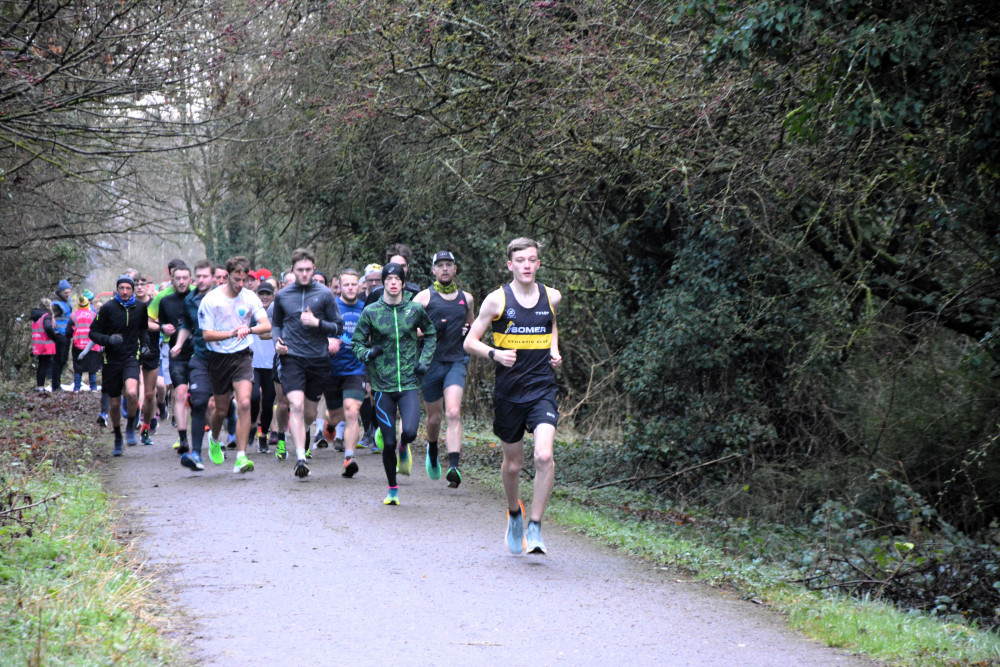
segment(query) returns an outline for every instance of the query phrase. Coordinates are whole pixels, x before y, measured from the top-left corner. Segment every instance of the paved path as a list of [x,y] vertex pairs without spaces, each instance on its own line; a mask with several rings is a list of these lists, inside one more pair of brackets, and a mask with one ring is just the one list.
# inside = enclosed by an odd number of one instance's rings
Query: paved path
[[361,473],[351,481],[339,476],[341,454],[319,449],[307,480],[293,478],[291,462],[251,452],[258,470],[242,477],[206,460],[207,470],[197,475],[181,467],[169,444],[176,434],[167,427],[152,446],[126,448],[125,457],[109,461],[109,484],[123,499],[150,565],[163,568],[170,601],[180,610],[169,633],[189,647],[194,660],[206,665],[539,665],[872,665],[804,638],[785,627],[777,614],[700,585],[676,582],[670,574],[548,523],[543,528],[549,556],[511,556],[502,544],[505,521],[503,500],[469,482],[455,491],[427,478],[420,465],[400,482],[401,507],[382,506],[386,486],[379,457],[360,452]]

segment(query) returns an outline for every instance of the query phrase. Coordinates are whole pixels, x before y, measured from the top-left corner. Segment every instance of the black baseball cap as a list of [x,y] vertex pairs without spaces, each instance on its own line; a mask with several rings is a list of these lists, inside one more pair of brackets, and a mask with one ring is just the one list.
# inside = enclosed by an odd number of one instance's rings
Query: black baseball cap
[[457,262],[451,251],[443,250],[436,253],[431,264],[435,264],[440,261],[448,261]]

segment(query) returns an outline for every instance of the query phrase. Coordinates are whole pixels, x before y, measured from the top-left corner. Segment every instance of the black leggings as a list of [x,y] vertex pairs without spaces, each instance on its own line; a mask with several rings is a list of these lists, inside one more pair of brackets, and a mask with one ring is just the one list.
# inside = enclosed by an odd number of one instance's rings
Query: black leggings
[[400,450],[416,439],[419,424],[420,414],[419,393],[417,389],[400,392],[374,392],[374,399],[377,425],[382,434],[383,442],[382,457],[389,487],[396,487],[397,443],[395,430],[397,409],[402,421],[402,432],[399,444]]
[[[36,387],[44,387],[46,381],[49,377],[53,361],[56,355],[38,355],[34,357],[37,364],[36,373]],[[53,387],[54,389],[57,383],[53,382]]]
[[273,416],[274,406],[276,395],[273,379],[273,370],[269,368],[254,368],[254,382],[251,397],[251,423],[256,425],[259,414],[260,418],[259,424],[264,435],[268,434]]

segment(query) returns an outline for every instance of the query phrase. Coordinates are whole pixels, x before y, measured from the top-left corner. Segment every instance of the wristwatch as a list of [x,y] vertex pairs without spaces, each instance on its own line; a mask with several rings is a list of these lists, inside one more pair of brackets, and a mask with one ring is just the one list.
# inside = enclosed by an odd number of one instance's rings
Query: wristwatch
[[491,348],[488,354],[489,357],[492,361],[494,358],[495,352],[496,350],[492,348]]

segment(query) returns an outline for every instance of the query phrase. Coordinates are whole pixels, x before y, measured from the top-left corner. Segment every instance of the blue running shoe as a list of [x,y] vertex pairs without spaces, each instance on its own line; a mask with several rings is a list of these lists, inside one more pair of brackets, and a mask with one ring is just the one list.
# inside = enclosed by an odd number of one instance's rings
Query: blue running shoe
[[519,499],[518,503],[521,510],[520,514],[516,517],[511,517],[509,509],[508,512],[508,525],[506,533],[506,543],[509,550],[512,554],[520,554],[524,552],[526,547],[524,533],[524,507]]
[[189,452],[183,454],[180,459],[181,465],[194,471],[204,471],[204,465],[201,456],[196,452]]
[[526,551],[530,554],[539,554],[544,555],[547,553],[546,548],[540,534],[540,524],[535,521],[529,521],[525,535]]
[[112,455],[115,457],[119,457],[123,455],[123,442],[121,437],[122,436],[118,435],[115,437],[113,451]]
[[389,488],[387,495],[383,501],[383,505],[388,505],[399,506],[398,488]]
[[137,440],[135,431],[130,419],[126,429],[125,437],[127,446],[137,446]]
[[441,467],[439,461],[435,461],[432,466],[429,450],[425,455],[425,469],[429,478],[433,480],[441,479]]

